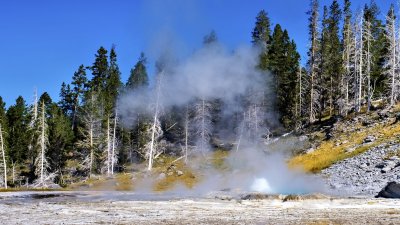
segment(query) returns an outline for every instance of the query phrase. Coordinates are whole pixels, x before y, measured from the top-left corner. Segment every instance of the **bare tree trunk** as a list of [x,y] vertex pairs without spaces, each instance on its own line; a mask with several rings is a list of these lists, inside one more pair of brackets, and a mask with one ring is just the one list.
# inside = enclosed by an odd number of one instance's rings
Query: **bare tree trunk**
[[94,133],[93,135],[94,125],[92,121],[90,124],[89,136],[90,142],[90,153],[89,170],[89,178],[91,177],[92,173],[93,164],[94,158],[94,146],[93,137]]
[[309,123],[313,123],[316,118],[316,107],[315,105],[318,100],[318,95],[316,91],[317,73],[316,68],[317,70],[317,63],[318,41],[318,21],[319,17],[318,6],[318,0],[311,0],[311,6],[312,8],[310,12],[311,18],[310,16],[310,21],[309,30],[311,45],[309,52],[310,54],[310,58],[308,63],[310,72],[310,92],[309,119]]
[[113,132],[112,147],[112,151],[111,155],[112,153],[111,162],[111,173],[113,176],[114,172],[115,155],[116,141],[116,135],[117,119],[117,110],[115,110],[115,114],[114,123]]
[[109,176],[111,171],[110,172],[111,157],[110,138],[110,120],[108,115],[107,120],[107,160],[106,164],[107,168],[107,176]]
[[77,106],[77,102],[75,102],[73,113],[72,119],[72,123],[71,130],[74,130],[76,121],[76,114]]
[[14,186],[15,183],[15,162],[12,162],[12,182]]
[[46,149],[45,142],[45,106],[43,101],[42,103],[42,110],[41,121],[42,119],[41,127],[42,125],[41,132],[41,172],[40,176],[41,184],[44,184],[44,173],[45,167],[44,169],[45,157],[45,147]]
[[163,70],[160,74],[160,76],[157,85],[156,102],[154,115],[152,127],[151,141],[149,153],[148,169],[149,171],[152,170],[153,164],[153,159],[154,161],[153,155],[155,151],[154,146],[155,148],[155,139],[156,127],[158,120],[159,107],[159,103],[161,88],[161,84],[164,71],[163,73]]
[[205,135],[206,133],[205,128],[206,130],[205,125],[205,101],[203,97],[202,102],[202,110],[201,112],[202,116],[201,131],[201,144],[200,148],[201,152],[204,152],[205,146],[204,144],[205,140]]
[[356,28],[359,37],[358,38],[358,43],[356,42],[359,45],[356,45],[357,51],[356,49],[358,60],[358,66],[357,71],[358,69],[358,74],[356,84],[357,84],[356,89],[357,96],[356,101],[356,112],[360,112],[361,110],[361,105],[363,96],[362,94],[363,74],[363,64],[364,66],[363,59],[363,55],[364,51],[363,46],[363,39],[364,41],[363,35],[364,31],[363,30],[363,12],[359,17],[359,23]]
[[366,27],[365,36],[367,44],[366,48],[366,55],[367,65],[366,69],[367,87],[367,112],[370,112],[372,92],[371,87],[371,74],[370,76],[371,70],[371,61],[372,59],[370,51],[371,42],[373,37],[372,38],[371,29],[371,25],[369,21],[366,21]]
[[0,125],[0,144],[2,156],[3,166],[4,172],[3,170],[4,174],[4,186],[6,190],[7,188],[7,165],[5,155],[5,150],[3,136],[1,122]]
[[186,165],[187,161],[188,163],[188,144],[189,128],[189,107],[190,106],[186,105],[185,122],[185,160],[184,160]]
[[302,106],[303,104],[302,99],[303,101],[302,96],[302,69],[300,63],[299,65],[299,79],[298,84],[299,82],[299,86],[298,99],[299,97],[298,106],[296,112],[296,117],[298,117],[298,118],[302,116]]

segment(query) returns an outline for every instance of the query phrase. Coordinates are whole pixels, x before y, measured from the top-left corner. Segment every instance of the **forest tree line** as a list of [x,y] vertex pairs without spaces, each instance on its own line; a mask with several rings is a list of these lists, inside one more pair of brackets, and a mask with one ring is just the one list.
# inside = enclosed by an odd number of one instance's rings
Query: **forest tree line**
[[[208,145],[215,144],[216,134],[212,127],[221,121],[221,107],[223,103],[218,99],[196,99],[191,108],[173,107],[161,115],[150,116],[138,113],[134,126],[122,126],[118,112],[118,97],[124,93],[144,89],[150,89],[157,93],[157,84],[150,86],[146,58],[143,52],[130,72],[127,82],[121,82],[121,73],[118,66],[116,49],[113,45],[110,50],[100,47],[91,66],[80,65],[74,74],[70,83],[62,83],[58,102],[54,102],[46,92],[38,96],[35,91],[33,101],[28,102],[20,96],[8,109],[0,96],[0,117],[1,183],[5,186],[33,185],[40,187],[47,186],[52,183],[66,184],[99,174],[110,176],[117,172],[126,170],[130,164],[147,160],[150,171],[154,160],[162,154],[173,154],[187,160],[192,145],[202,150]],[[259,102],[255,102],[253,109],[276,112],[282,125],[288,130],[300,130],[308,125],[328,117],[341,116],[373,109],[373,100],[382,100],[386,106],[392,106],[399,100],[399,42],[398,29],[394,4],[390,8],[383,22],[380,18],[380,10],[374,1],[364,6],[361,11],[351,12],[351,0],[344,0],[342,9],[338,1],[333,0],[331,5],[320,8],[318,0],[311,0],[309,14],[309,50],[307,56],[307,64],[303,67],[295,42],[290,37],[288,31],[278,24],[273,27],[267,13],[263,10],[258,13],[252,35],[252,44],[260,50],[258,69],[272,74],[272,79],[265,74],[265,91],[274,95],[273,100],[268,96]],[[204,46],[219,41],[214,31],[204,37]],[[161,57],[155,64],[157,74],[165,70],[165,58]],[[189,129],[189,121],[201,121],[202,128],[194,131]],[[190,133],[201,137],[198,142],[191,141],[188,137]]]

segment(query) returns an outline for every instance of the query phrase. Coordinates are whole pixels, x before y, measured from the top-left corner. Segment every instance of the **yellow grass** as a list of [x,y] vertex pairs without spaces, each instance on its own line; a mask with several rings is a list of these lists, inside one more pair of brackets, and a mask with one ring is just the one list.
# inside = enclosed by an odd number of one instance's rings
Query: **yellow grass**
[[214,168],[220,170],[226,170],[227,168],[227,164],[226,166],[225,160],[229,155],[229,151],[223,150],[217,149],[219,150],[217,150],[213,152],[210,160]]
[[[162,156],[162,163],[156,163],[153,172],[156,177],[163,172],[165,174],[165,178],[159,179],[155,184],[153,188],[154,191],[161,192],[169,190],[179,184],[183,185],[188,188],[193,188],[196,183],[198,183],[199,179],[190,168],[184,163],[183,159],[176,161],[174,160],[178,159],[174,157]],[[179,175],[175,172],[179,170],[183,172],[183,175]],[[173,173],[169,176],[168,173]],[[172,169],[173,166],[176,169]]]
[[[337,162],[362,153],[373,147],[390,140],[398,140],[398,136],[400,135],[400,124],[397,123],[392,125],[388,124],[384,125],[378,125],[374,127],[367,128],[358,132],[346,133],[334,140],[324,141],[321,144],[314,152],[307,154],[299,155],[291,159],[288,163],[290,167],[299,167],[308,172],[316,173],[328,167]],[[361,145],[363,140],[369,135],[373,135],[377,136],[377,140],[372,143]],[[347,143],[336,146],[335,143],[344,141],[348,141]],[[345,150],[351,148],[355,146],[355,151],[347,152]]]

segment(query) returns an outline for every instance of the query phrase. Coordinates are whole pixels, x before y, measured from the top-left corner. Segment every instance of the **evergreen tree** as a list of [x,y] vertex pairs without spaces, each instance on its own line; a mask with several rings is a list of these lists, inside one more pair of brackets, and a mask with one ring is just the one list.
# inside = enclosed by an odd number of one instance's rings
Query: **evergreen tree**
[[261,10],[258,14],[256,18],[256,21],[255,26],[252,33],[252,40],[253,44],[262,48],[263,48],[265,52],[268,48],[268,47],[270,40],[271,29],[270,28],[270,20],[265,10]]
[[63,113],[61,108],[56,105],[58,104],[52,103],[48,110],[48,139],[49,143],[47,156],[49,157],[49,161],[51,170],[61,175],[62,169],[64,168],[67,157],[67,151],[70,151],[72,148],[72,143],[74,136],[73,131],[69,128],[71,127],[71,123],[68,117]]
[[28,155],[29,134],[28,129],[28,123],[27,110],[26,106],[25,101],[20,95],[16,101],[15,105],[10,106],[7,112],[7,117],[9,128],[8,143],[10,147],[8,150],[9,160],[15,163],[23,163],[27,159]]
[[364,35],[364,42],[365,50],[366,52],[368,47],[366,42],[369,38],[370,44],[369,48],[370,60],[365,63],[369,63],[369,74],[365,74],[369,77],[370,85],[366,88],[370,90],[367,99],[373,97],[372,95],[379,97],[381,97],[385,94],[386,82],[387,81],[384,75],[385,54],[387,56],[386,39],[384,29],[381,29],[384,27],[383,23],[379,18],[380,14],[380,10],[375,0],[371,0],[369,6],[365,4],[364,13],[364,31],[368,29],[369,32]]
[[143,52],[140,55],[138,62],[135,64],[134,68],[130,70],[130,75],[126,84],[126,88],[130,90],[135,90],[139,88],[146,87],[149,85],[148,81],[148,77],[146,67],[146,58]]
[[324,73],[329,77],[328,82],[328,95],[329,115],[334,115],[334,109],[338,110],[337,101],[339,97],[340,92],[338,87],[342,72],[342,61],[341,48],[339,34],[339,26],[341,18],[341,11],[337,0],[334,0],[331,5],[329,9],[329,17],[327,23],[327,35],[325,44],[327,45],[326,48],[327,55],[326,56]]
[[[126,137],[124,143],[129,148],[124,150],[128,156],[129,160],[131,163],[135,158],[145,158],[143,152],[144,146],[146,143],[146,139],[145,134],[147,127],[145,123],[146,119],[145,116],[138,113],[135,122],[135,126],[128,130],[126,130],[124,136]],[[130,75],[126,84],[125,87],[126,90],[136,91],[142,89],[147,88],[149,84],[147,71],[146,66],[146,58],[143,52],[142,52],[137,62],[130,72]],[[139,153],[139,157],[135,157],[138,155]]]
[[71,117],[73,113],[73,94],[71,90],[71,88],[69,84],[68,85],[63,82],[61,86],[60,95],[60,99],[59,104],[61,108],[63,111],[63,113]]
[[106,115],[111,115],[114,111],[115,106],[116,108],[116,102],[119,92],[120,88],[122,84],[120,78],[121,72],[120,74],[119,68],[117,62],[117,57],[115,49],[115,46],[113,46],[110,51],[108,73],[105,82],[105,107]]
[[309,86],[309,111],[308,109],[309,117],[309,122],[311,123],[315,121],[318,108],[318,101],[319,97],[318,88],[318,77],[317,77],[319,62],[318,52],[319,52],[320,45],[318,35],[319,37],[318,30],[318,24],[319,14],[318,10],[319,4],[318,0],[311,0],[311,10],[307,13],[310,15],[309,20],[309,24],[310,46],[308,53],[308,72],[310,77]]
[[212,44],[218,42],[218,39],[215,31],[213,29],[210,33],[203,38],[203,44],[206,45]]
[[318,115],[319,119],[321,119],[326,108],[328,103],[329,95],[330,79],[330,75],[328,71],[329,57],[329,30],[328,26],[329,22],[328,17],[328,7],[324,6],[323,10],[322,23],[322,29],[319,42],[320,44],[319,52],[317,53],[319,58],[318,73],[317,87],[319,94],[319,102],[318,104],[320,107],[318,111]]
[[294,117],[295,112],[294,110],[295,106],[297,73],[299,65],[298,63],[300,57],[296,49],[295,42],[290,40],[287,30],[282,31],[281,27],[278,23],[274,29],[268,54],[271,72],[275,75],[275,87],[277,99],[276,104],[277,104],[277,108],[281,116],[281,120],[286,128],[294,125],[296,119]]
[[72,127],[73,131],[76,126],[76,115],[82,102],[85,91],[87,91],[88,82],[87,80],[85,67],[81,64],[78,69],[74,74],[72,78],[72,84],[71,82],[72,88]]
[[100,47],[95,56],[95,61],[92,66],[91,68],[93,77],[91,81],[90,82],[90,86],[91,90],[95,91],[101,95],[102,95],[105,88],[106,81],[108,72],[108,65],[109,67],[108,60],[107,51],[104,47]]

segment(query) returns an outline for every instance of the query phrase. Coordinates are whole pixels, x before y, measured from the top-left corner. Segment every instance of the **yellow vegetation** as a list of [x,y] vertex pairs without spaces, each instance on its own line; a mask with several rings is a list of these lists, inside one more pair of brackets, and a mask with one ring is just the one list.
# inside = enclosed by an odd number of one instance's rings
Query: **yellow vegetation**
[[[157,180],[152,190],[160,192],[168,190],[172,188],[179,183],[183,185],[188,188],[193,188],[195,184],[199,181],[199,179],[188,166],[184,163],[183,159],[178,160],[174,157],[163,156],[161,159],[156,162],[153,171],[154,174],[157,175],[164,173],[165,177]],[[181,171],[183,174],[181,175],[177,174],[177,171]]]
[[[308,154],[299,155],[288,161],[290,167],[298,167],[302,168],[307,172],[311,172],[315,173],[330,166],[334,163],[362,153],[373,147],[388,141],[396,140],[397,141],[400,134],[400,123],[393,124],[379,125],[361,130],[358,132],[347,133],[343,134],[334,140],[324,141],[321,144],[315,151]],[[369,135],[374,135],[378,138],[375,142],[361,145],[363,140]],[[353,151],[346,151],[354,147]],[[343,143],[337,145],[336,143]]]
[[229,151],[223,150],[217,149],[219,150],[217,150],[213,152],[210,160],[214,168],[219,170],[223,170],[227,169],[227,164],[226,166],[225,160],[229,155]]

